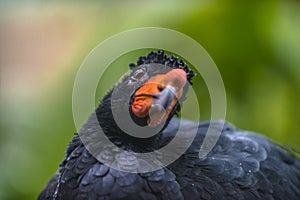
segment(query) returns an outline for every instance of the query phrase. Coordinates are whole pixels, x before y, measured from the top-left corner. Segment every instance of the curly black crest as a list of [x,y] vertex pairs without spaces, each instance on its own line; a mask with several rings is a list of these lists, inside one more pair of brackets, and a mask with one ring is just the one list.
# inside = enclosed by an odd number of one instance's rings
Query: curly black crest
[[192,80],[195,75],[196,75],[183,60],[178,58],[177,56],[171,55],[172,56],[165,54],[163,50],[158,50],[158,52],[151,52],[146,56],[142,56],[138,58],[137,64],[133,64],[132,62],[129,66],[132,70],[134,67],[142,65],[142,64],[157,63],[165,65],[174,69],[181,69],[185,71],[187,75],[187,79],[191,86],[192,84]]

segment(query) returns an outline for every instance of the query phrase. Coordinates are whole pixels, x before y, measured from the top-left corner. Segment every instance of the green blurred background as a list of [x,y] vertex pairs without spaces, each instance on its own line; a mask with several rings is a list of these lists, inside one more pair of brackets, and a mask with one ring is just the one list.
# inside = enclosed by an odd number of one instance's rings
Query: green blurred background
[[[76,73],[85,57],[98,43],[119,32],[139,27],[152,26],[169,28],[182,32],[196,40],[207,50],[220,70],[227,91],[227,120],[240,128],[261,133],[281,144],[300,150],[299,132],[300,124],[300,1],[293,0],[271,1],[241,1],[235,0],[225,1],[122,1],[48,1],[0,1],[0,61],[1,95],[0,114],[0,199],[6,200],[19,199],[27,200],[35,199],[50,178],[56,171],[64,155],[66,147],[76,131],[72,115],[72,88]],[[209,119],[210,102],[206,87],[198,75],[195,84],[200,88],[198,92],[201,99],[201,120]],[[125,63],[115,62],[121,64],[120,68],[127,70],[127,62],[136,62],[136,57],[128,56]],[[117,80],[118,71],[109,73],[106,79]],[[113,85],[103,79],[101,83],[107,88]],[[100,98],[108,89],[102,89],[96,96]]]

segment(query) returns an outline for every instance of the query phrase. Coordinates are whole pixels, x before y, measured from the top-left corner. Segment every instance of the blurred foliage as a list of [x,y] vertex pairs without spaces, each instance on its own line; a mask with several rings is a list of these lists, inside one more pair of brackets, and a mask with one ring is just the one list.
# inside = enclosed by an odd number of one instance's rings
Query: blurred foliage
[[[77,41],[78,45],[73,48],[68,62],[54,64],[58,67],[58,75],[49,76],[46,83],[34,82],[31,89],[35,92],[25,95],[8,95],[1,91],[0,152],[1,159],[0,168],[0,199],[35,199],[52,175],[57,171],[59,163],[63,160],[66,147],[76,131],[72,116],[72,88],[76,73],[86,55],[100,42],[112,35],[133,28],[151,26],[170,28],[181,32],[191,37],[197,41],[205,48],[217,65],[222,75],[226,89],[227,97],[227,120],[240,128],[264,134],[278,143],[300,149],[299,131],[300,127],[300,36],[300,2],[292,0],[244,2],[235,0],[227,1],[206,1],[67,1],[63,2],[27,1],[22,3],[18,2],[0,1],[1,20],[0,29],[10,31],[9,23],[2,23],[11,18],[22,20],[22,12],[28,13],[47,25],[47,20],[43,20],[44,12],[48,13],[48,17],[58,18],[54,23],[59,23],[65,19],[67,23],[61,27],[70,26],[75,29],[70,37],[77,31],[84,32]],[[121,71],[111,71],[99,82],[104,89],[97,91],[97,102],[112,85],[127,68],[130,62],[135,62],[138,54],[134,52],[128,56],[124,56],[117,60],[112,65],[120,65]],[[199,87],[198,94],[201,100],[201,120],[210,119],[210,101],[207,89],[201,77],[197,76],[194,85]],[[1,90],[10,91],[14,89],[4,85],[1,79]],[[44,70],[46,74],[51,74],[54,70],[52,66]],[[6,50],[2,46],[0,50],[1,58]],[[16,92],[24,93],[21,86]],[[37,37],[32,36],[32,41],[37,41]],[[20,73],[17,68],[13,73]],[[0,42],[3,37],[0,33]],[[40,55],[29,55],[35,57]],[[0,65],[1,69],[5,67]]]

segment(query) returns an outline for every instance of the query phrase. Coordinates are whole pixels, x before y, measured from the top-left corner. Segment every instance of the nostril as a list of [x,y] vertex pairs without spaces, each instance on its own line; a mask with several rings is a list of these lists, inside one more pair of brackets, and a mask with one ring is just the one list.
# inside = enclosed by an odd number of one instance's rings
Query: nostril
[[165,86],[160,84],[159,83],[157,87],[160,92],[164,90]]

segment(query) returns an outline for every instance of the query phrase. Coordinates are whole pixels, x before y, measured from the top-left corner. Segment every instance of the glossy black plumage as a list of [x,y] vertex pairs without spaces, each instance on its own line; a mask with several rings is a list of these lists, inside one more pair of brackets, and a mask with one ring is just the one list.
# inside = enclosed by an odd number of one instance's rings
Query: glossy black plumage
[[[198,129],[198,133],[193,143],[186,153],[178,160],[166,168],[157,171],[144,174],[138,174],[121,172],[111,169],[100,163],[92,156],[88,152],[76,136],[72,142],[68,150],[69,153],[66,159],[62,164],[61,175],[61,184],[58,194],[58,199],[100,199],[106,197],[114,199],[124,198],[129,199],[183,199],[184,196],[187,199],[299,199],[300,193],[299,183],[300,177],[300,162],[293,156],[289,154],[283,149],[275,144],[260,136],[245,132],[240,132],[230,125],[226,124],[223,130],[222,135],[213,150],[205,159],[198,159],[199,144],[203,139],[209,124],[207,121],[200,124],[189,122],[185,122],[184,129],[187,133]],[[174,119],[164,131],[164,137],[162,141],[169,139],[178,127],[178,120]],[[57,180],[49,183],[47,188],[39,199],[52,199],[54,193],[55,185]],[[117,154],[111,155],[111,159],[115,159]],[[48,195],[46,198],[42,195]]]
[[[39,200],[50,199],[76,199],[80,200],[87,199],[93,200],[98,199],[300,199],[300,161],[284,149],[259,135],[238,130],[232,126],[225,123],[221,136],[211,152],[205,157],[200,159],[198,155],[200,147],[210,124],[213,129],[219,129],[223,122],[206,122],[196,123],[182,120],[180,131],[185,132],[173,152],[180,151],[182,145],[190,140],[190,135],[196,132],[196,136],[192,143],[182,156],[174,162],[166,167],[148,173],[138,173],[151,165],[134,154],[121,152],[112,145],[99,141],[95,142],[91,141],[88,145],[97,146],[98,150],[97,159],[89,153],[79,137],[75,136],[67,150],[67,155],[59,171],[39,196]],[[149,139],[137,139],[122,132],[117,126],[112,116],[111,109],[111,92],[103,100],[101,104],[85,125],[81,131],[90,132],[91,136],[97,134],[97,127],[99,123],[108,138],[118,146],[123,149],[135,152],[150,152],[167,144],[173,139],[179,128],[180,119],[170,119],[174,114],[180,110],[179,104],[172,114],[164,131]],[[170,63],[181,63],[174,57],[166,58],[164,54],[160,52],[139,58],[138,65],[152,62],[163,63],[170,67]],[[122,92],[128,90],[124,95],[124,99],[131,97],[134,90],[147,80],[141,79],[129,87],[126,86],[131,80],[130,75],[115,87]],[[129,169],[137,173],[130,173],[116,170],[105,165],[102,163],[112,163],[122,168]],[[128,108],[128,102],[118,98],[118,109]],[[164,155],[154,158],[158,162],[173,155]],[[194,74],[186,68],[185,63],[182,65],[174,64],[175,68],[180,66],[186,69],[186,73]],[[155,75],[157,69],[151,68],[146,72]],[[133,71],[131,75],[141,67],[131,66]]]

